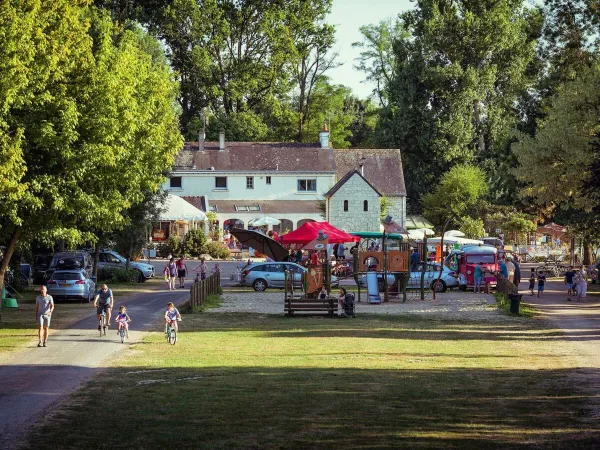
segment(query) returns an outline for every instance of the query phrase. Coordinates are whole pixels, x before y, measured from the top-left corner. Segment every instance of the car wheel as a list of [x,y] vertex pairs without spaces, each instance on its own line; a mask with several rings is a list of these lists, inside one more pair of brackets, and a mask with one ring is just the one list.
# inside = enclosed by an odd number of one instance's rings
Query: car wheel
[[261,279],[258,279],[254,281],[253,285],[253,289],[258,292],[262,292],[266,290],[267,288],[267,283],[265,280]]
[[461,285],[459,288],[460,291],[465,292],[467,291],[467,285]]
[[444,292],[447,290],[447,286],[445,282],[442,280],[436,281],[438,280],[434,280],[431,285],[431,288],[432,290],[437,287],[436,293],[437,292]]

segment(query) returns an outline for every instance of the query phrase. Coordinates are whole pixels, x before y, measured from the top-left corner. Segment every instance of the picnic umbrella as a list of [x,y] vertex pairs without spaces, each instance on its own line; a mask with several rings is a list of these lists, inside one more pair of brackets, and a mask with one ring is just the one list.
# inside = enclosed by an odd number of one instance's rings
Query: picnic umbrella
[[240,243],[245,244],[261,253],[266,255],[276,261],[284,261],[289,255],[288,251],[280,244],[276,241],[261,233],[255,231],[233,228],[229,231],[234,235]]
[[259,218],[258,218],[251,221],[249,224],[255,227],[265,226],[268,225],[278,225],[281,223],[280,220],[267,216]]
[[300,246],[304,246],[314,240],[318,235],[320,230],[329,236],[328,241],[329,244],[355,242],[359,242],[361,238],[349,234],[333,226],[327,222],[323,221],[324,222],[307,222],[297,229],[282,236],[282,242],[284,245],[293,244]]
[[449,230],[444,233],[444,237],[465,237],[465,233],[461,232],[463,231],[455,230]]

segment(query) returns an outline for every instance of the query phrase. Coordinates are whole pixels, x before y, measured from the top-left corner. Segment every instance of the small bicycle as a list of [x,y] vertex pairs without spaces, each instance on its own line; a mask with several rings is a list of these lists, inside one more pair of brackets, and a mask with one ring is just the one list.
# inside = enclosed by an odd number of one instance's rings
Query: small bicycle
[[[124,343],[126,338],[126,330],[125,326],[121,325],[119,330],[120,340],[121,338],[121,343]],[[132,321],[130,320],[126,321],[128,322],[128,323]]]
[[175,321],[176,320],[170,320],[167,325],[167,329],[166,336],[167,342],[174,346],[177,341],[177,331],[174,325]]

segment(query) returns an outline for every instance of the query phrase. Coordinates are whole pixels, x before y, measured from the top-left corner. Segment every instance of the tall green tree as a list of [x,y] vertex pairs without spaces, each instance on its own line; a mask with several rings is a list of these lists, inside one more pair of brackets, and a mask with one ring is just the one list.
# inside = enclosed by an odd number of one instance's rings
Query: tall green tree
[[456,164],[478,162],[494,157],[498,148],[504,148],[516,121],[514,106],[518,96],[529,84],[526,69],[534,54],[535,42],[530,33],[531,11],[519,0],[485,0],[481,1],[419,0],[415,9],[402,15],[401,22],[410,36],[396,40],[394,47],[396,71],[389,88],[389,106],[383,109],[380,124],[382,144],[403,148],[407,172],[413,174],[407,186],[413,207],[419,207],[418,200],[448,168]]
[[164,179],[163,172],[171,166],[175,154],[181,146],[176,103],[177,86],[169,67],[148,52],[149,44],[141,29],[127,30],[115,26],[107,15],[88,7],[87,2],[30,0],[22,2],[3,2],[0,24],[4,37],[0,52],[0,87],[3,104],[0,113],[0,159],[11,161],[15,169],[7,183],[0,181],[0,240],[8,246],[0,265],[0,284],[16,244],[34,238],[50,244],[61,238],[71,244],[95,240],[94,231],[117,229],[129,223],[121,212],[143,200],[144,192],[156,190]]
[[409,35],[400,17],[384,19],[377,24],[371,24],[360,27],[360,31],[363,37],[361,41],[352,43],[353,47],[361,50],[355,68],[365,73],[367,80],[375,84],[374,94],[381,105],[387,106],[389,95],[389,87],[392,83],[396,74],[396,65],[397,59],[393,47],[395,42],[407,39]]
[[471,165],[457,165],[444,174],[439,183],[432,192],[425,195],[423,199],[423,207],[424,215],[436,225],[439,226],[443,224],[446,219],[451,218],[451,223],[460,224],[460,218],[466,216],[487,193],[489,188],[486,179],[485,173],[481,168]]
[[[179,74],[181,90],[180,103],[182,109],[181,126],[184,133],[188,131],[189,123],[199,115],[202,108],[207,107],[216,115],[250,113],[258,114],[271,107],[273,102],[288,93],[294,85],[294,69],[306,95],[308,90],[309,81],[313,73],[319,74],[327,65],[324,56],[331,43],[331,27],[322,22],[331,5],[331,0],[264,1],[260,0],[173,0],[163,7],[152,4],[144,15],[152,32],[166,43],[172,67]],[[319,60],[318,68],[312,65],[315,59]]]

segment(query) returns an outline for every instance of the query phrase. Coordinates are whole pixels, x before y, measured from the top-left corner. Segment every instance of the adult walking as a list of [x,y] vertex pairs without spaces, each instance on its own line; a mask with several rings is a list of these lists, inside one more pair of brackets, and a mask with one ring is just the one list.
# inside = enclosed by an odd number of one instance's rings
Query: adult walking
[[176,264],[177,270],[177,274],[179,281],[179,288],[184,288],[185,286],[185,278],[187,271],[187,267],[184,259],[184,255],[182,254]]
[[[107,318],[107,327],[110,327],[111,313],[112,309],[114,305],[114,298],[111,290],[107,286],[106,284],[103,284],[100,290],[97,291],[94,300],[93,306],[97,308],[97,319],[100,320],[101,315],[104,310]],[[101,331],[101,326],[98,324],[98,330]]]
[[40,295],[36,297],[36,320],[38,327],[38,347],[47,347],[48,330],[50,325],[52,315],[54,308],[54,304],[53,297],[47,294],[47,288],[45,285],[40,287]]
[[163,271],[168,278],[169,291],[170,290],[175,290],[175,279],[177,275],[177,266],[173,257],[171,257],[169,261],[165,267],[164,271]]

